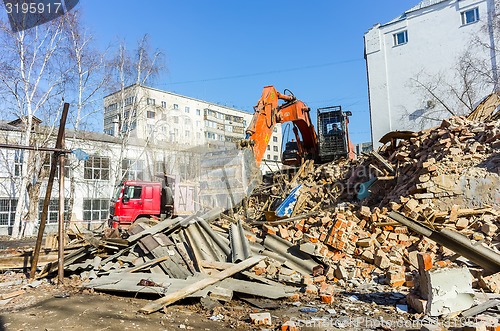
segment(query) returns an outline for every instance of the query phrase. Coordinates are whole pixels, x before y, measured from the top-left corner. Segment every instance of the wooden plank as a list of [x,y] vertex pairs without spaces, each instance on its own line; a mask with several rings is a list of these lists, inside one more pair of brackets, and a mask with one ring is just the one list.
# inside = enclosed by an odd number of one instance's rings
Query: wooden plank
[[4,300],[8,299],[21,295],[25,293],[25,290],[17,290],[19,291],[9,292],[11,293],[0,294],[0,300]]
[[467,317],[471,317],[479,314],[491,308],[500,306],[500,300],[494,300],[490,300],[483,303],[479,305],[462,312],[460,316]]
[[[220,270],[224,270],[231,267],[235,265],[235,264],[227,262],[211,261],[203,260],[202,259],[201,264],[204,268],[210,268]],[[242,274],[248,277],[248,278],[256,280],[268,285],[277,286],[283,286],[283,285],[277,282],[267,278],[260,276],[258,276],[254,273],[248,271],[244,271],[240,273]]]
[[173,303],[189,295],[207,287],[246,269],[256,264],[265,258],[264,256],[254,256],[256,257],[251,257],[221,272],[215,276],[203,279],[193,284],[173,293],[169,294],[162,298],[156,300],[140,309],[141,313],[149,314],[159,310],[163,307]]
[[390,171],[391,174],[395,172],[395,171],[392,165],[387,161],[379,154],[376,151],[372,151],[371,154],[372,155],[389,171]]
[[162,256],[142,264],[120,272],[128,272],[130,273],[141,270],[158,263],[166,260],[170,257],[168,256]]

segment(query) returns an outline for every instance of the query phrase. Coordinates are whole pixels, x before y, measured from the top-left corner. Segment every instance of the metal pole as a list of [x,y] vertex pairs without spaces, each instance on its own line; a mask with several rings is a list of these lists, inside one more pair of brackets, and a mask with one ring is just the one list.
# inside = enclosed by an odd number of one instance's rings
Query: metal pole
[[[64,194],[64,166],[65,156],[62,152],[59,156],[59,208],[58,237],[58,285],[62,284],[64,279],[64,211],[65,207]],[[64,146],[64,136],[62,139],[62,146]]]

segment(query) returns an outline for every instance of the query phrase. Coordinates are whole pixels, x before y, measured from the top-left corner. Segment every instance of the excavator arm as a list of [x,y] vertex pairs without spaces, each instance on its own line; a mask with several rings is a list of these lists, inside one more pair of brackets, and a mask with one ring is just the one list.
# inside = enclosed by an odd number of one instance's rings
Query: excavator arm
[[[293,130],[298,144],[299,155],[304,159],[316,159],[318,155],[318,141],[316,132],[309,116],[310,108],[292,95],[281,94],[272,86],[266,86],[263,90],[262,95],[257,104],[254,108],[255,112],[251,122],[246,132],[246,139],[242,144],[243,146],[250,145],[253,149],[257,165],[259,166],[265,153],[275,125],[279,123],[292,122],[294,126]],[[283,99],[284,103],[280,105],[278,101]]]

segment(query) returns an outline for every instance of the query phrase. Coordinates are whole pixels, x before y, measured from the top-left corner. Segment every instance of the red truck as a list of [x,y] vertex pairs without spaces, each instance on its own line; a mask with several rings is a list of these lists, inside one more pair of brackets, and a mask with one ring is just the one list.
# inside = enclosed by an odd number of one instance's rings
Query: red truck
[[116,188],[114,196],[111,201],[109,224],[111,228],[126,228],[136,221],[147,221],[153,218],[158,218],[162,219],[176,215],[190,214],[195,212],[195,205],[196,191],[194,185],[184,184],[180,184],[176,178],[167,175],[162,181],[154,182],[145,181],[127,180],[121,183]]

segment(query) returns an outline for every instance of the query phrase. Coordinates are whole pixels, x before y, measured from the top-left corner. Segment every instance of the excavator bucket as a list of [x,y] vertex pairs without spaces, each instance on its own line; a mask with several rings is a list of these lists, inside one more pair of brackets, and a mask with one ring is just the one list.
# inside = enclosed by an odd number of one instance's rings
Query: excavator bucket
[[211,208],[220,207],[226,210],[231,209],[241,203],[245,198],[250,196],[253,190],[262,180],[262,175],[260,170],[256,164],[255,157],[251,149],[239,149],[235,148],[221,150],[211,151],[204,153],[200,161],[200,175],[198,181],[200,186],[199,195],[199,200],[202,208]]

